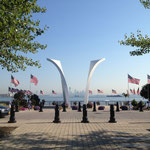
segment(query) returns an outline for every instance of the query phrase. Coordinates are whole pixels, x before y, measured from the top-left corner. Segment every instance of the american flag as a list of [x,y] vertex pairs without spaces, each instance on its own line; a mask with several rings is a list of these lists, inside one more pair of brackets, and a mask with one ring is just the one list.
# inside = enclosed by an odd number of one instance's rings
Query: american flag
[[147,80],[150,85],[150,75],[147,75]]
[[133,94],[136,94],[135,89],[133,89]]
[[8,87],[8,91],[11,92],[13,92],[11,87]]
[[128,83],[138,84],[139,86],[140,79],[135,78],[131,77],[128,73]]
[[18,80],[16,80],[11,74],[11,84],[12,82],[15,86],[15,87],[19,85],[20,84]]
[[89,94],[92,94],[92,90],[89,90]]
[[133,91],[134,90],[130,89],[130,92],[133,93]]
[[112,93],[115,94],[117,94],[116,90],[112,89]]
[[34,76],[31,74],[31,78],[30,82],[35,84],[36,86],[38,82],[38,79]]
[[41,89],[40,92],[40,94],[44,95],[44,93]]
[[98,89],[97,90],[98,93],[103,93],[103,91]]
[[53,90],[52,89],[52,94],[56,94],[57,93]]
[[140,91],[138,87],[137,91],[137,95],[140,95]]
[[32,92],[29,90],[27,90],[25,94],[30,95],[32,95]]

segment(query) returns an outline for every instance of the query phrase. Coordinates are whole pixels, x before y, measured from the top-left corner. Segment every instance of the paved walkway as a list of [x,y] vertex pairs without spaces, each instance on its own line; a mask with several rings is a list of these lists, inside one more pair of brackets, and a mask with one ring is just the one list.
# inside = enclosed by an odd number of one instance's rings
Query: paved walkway
[[107,149],[111,150],[115,150],[119,149],[124,150],[130,149],[141,150],[150,150],[150,111],[138,112],[140,111],[125,111],[117,112],[115,115],[117,123],[108,123],[109,119],[109,110],[93,112],[88,108],[88,118],[91,123],[81,123],[82,117],[82,112],[78,112],[75,110],[71,110],[69,109],[65,112],[60,111],[60,117],[61,123],[57,124],[53,123],[54,117],[54,109],[44,109],[44,112],[40,112],[32,110],[31,111],[17,112],[16,115],[16,119],[17,123],[7,123],[9,119],[9,116],[0,120],[0,127],[17,127],[10,136],[2,139],[0,139],[0,149],[3,150],[47,150],[52,149],[61,150],[65,149],[66,150],[103,150]]

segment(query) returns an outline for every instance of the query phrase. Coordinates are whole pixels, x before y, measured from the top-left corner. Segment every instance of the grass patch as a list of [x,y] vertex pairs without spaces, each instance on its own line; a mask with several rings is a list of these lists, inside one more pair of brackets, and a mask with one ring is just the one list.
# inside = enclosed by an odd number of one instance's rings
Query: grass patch
[[0,127],[0,138],[6,137],[10,135],[12,131],[16,129],[18,127]]

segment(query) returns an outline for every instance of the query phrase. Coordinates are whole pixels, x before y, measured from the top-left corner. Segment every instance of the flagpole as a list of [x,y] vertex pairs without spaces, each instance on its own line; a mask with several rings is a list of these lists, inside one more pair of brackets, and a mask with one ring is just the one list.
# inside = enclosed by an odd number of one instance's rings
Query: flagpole
[[[129,83],[127,79],[128,85],[128,93],[129,91]],[[129,101],[129,97],[128,95],[128,99]],[[128,77],[128,74],[127,75]]]
[[148,79],[148,75],[147,73],[147,77],[148,89],[148,102],[149,100],[149,84]]

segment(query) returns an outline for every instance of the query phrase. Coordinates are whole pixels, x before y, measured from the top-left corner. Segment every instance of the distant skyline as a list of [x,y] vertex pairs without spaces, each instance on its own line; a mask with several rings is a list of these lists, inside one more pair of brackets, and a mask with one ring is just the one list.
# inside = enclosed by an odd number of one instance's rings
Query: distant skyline
[[[85,91],[90,62],[92,60],[106,58],[106,60],[99,65],[94,72],[90,85],[90,89],[95,94],[97,93],[97,89],[103,90],[105,94],[112,94],[112,89],[116,90],[118,94],[121,94],[128,89],[128,74],[140,80],[140,86],[129,83],[129,88],[135,88],[136,90],[147,83],[147,74],[150,74],[150,70],[149,66],[150,62],[150,53],[142,56],[130,56],[128,52],[137,48],[120,45],[118,41],[124,39],[124,34],[130,35],[131,32],[136,33],[137,30],[141,30],[143,35],[147,34],[150,35],[150,10],[144,8],[138,0],[118,0],[114,1],[86,0],[71,0],[38,0],[39,5],[47,8],[47,12],[44,14],[35,14],[33,19],[39,19],[42,26],[46,25],[50,27],[44,34],[36,39],[43,44],[47,44],[47,47],[45,51],[41,51],[34,55],[26,55],[34,60],[39,60],[42,66],[41,68],[29,67],[24,71],[20,71],[17,73],[12,73],[0,68],[0,94],[4,93],[8,93],[8,86],[14,87],[11,83],[11,74],[21,83],[16,87],[19,89],[25,89],[40,93],[41,89],[45,94],[49,94],[53,89],[58,93],[62,93],[61,81],[59,73],[54,65],[45,59],[50,58],[60,60],[64,71],[68,88],[71,87],[71,91],[77,90],[78,91]],[[38,78],[38,82],[37,86],[30,82],[30,76],[31,74]]]

